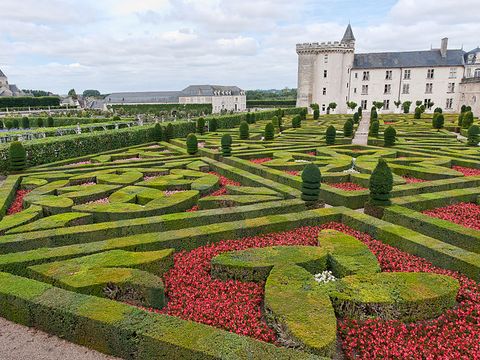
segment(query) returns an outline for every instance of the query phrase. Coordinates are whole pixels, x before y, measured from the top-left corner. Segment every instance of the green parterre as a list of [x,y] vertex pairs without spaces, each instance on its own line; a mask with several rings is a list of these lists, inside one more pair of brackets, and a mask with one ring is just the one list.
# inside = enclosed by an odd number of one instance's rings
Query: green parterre
[[[289,111],[290,115],[272,111],[269,116],[234,118],[233,124],[210,132],[189,124],[188,132],[196,132],[196,147],[186,143],[186,133],[170,141],[144,142],[136,145],[41,165],[7,177],[0,190],[0,316],[37,328],[112,355],[128,359],[188,358],[192,359],[319,359],[337,356],[338,318],[363,320],[373,318],[411,322],[432,319],[455,306],[460,283],[450,276],[424,273],[384,273],[372,251],[356,238],[334,230],[318,231],[316,243],[309,246],[264,246],[220,253],[209,262],[212,277],[225,284],[233,280],[260,284],[264,291],[260,309],[267,323],[279,336],[276,345],[213,326],[171,315],[166,309],[169,303],[167,273],[175,267],[174,257],[211,244],[335,222],[364,233],[384,243],[427,260],[438,267],[459,272],[479,282],[480,278],[480,231],[431,217],[422,212],[462,202],[477,203],[480,194],[479,151],[453,134],[455,118],[446,116],[444,130],[432,130],[431,119],[414,120],[411,115],[380,116],[379,137],[369,137],[369,145],[351,145],[357,126],[346,137],[344,131],[349,115],[328,115],[316,120]],[[385,160],[394,175],[390,201],[377,218],[361,212],[369,198],[369,179],[380,158]],[[322,172],[319,199],[314,206],[302,200],[302,170],[312,162]],[[383,132],[388,125],[398,130],[395,147],[383,147]],[[329,271],[338,280],[320,284],[313,275]],[[327,128],[333,126],[336,130],[332,145],[327,145]],[[274,128],[273,140],[266,140],[266,126]],[[225,134],[232,138],[226,154]]]

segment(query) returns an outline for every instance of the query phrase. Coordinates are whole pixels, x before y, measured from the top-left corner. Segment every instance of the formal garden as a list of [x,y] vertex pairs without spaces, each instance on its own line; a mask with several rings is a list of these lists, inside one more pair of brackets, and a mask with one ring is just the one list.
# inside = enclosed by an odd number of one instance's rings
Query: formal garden
[[[319,116],[313,105],[313,115],[301,107],[153,123],[145,126],[128,126],[0,144],[0,172],[8,174],[0,188],[0,316],[99,351],[127,359],[480,359],[480,181],[479,122],[467,108],[460,114],[427,113],[383,115],[376,112]],[[368,144],[352,144],[360,121],[370,121]]]

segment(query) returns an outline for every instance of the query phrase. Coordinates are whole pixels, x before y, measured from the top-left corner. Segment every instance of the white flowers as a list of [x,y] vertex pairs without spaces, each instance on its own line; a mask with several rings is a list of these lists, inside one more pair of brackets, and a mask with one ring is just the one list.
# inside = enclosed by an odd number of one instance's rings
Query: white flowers
[[337,280],[335,276],[333,275],[331,271],[324,271],[320,273],[314,275],[314,279],[319,283],[323,283],[324,284],[335,281]]
[[300,163],[309,163],[311,162],[307,160],[303,160],[299,159],[301,160],[296,160],[293,162]]

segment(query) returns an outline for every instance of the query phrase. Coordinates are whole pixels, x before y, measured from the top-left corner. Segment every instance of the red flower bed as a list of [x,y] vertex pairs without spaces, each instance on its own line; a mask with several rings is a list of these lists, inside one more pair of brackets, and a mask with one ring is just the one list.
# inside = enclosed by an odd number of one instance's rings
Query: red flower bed
[[356,191],[367,190],[367,189],[357,184],[350,182],[343,182],[341,183],[328,183],[328,185],[345,191]]
[[252,163],[257,164],[261,164],[272,160],[272,158],[268,158],[268,157],[266,158],[250,159],[249,161]]
[[476,169],[472,168],[457,166],[452,166],[452,169],[457,171],[461,173],[465,176],[476,176],[480,175],[480,169]]
[[458,204],[437,208],[436,209],[423,211],[424,214],[437,218],[450,221],[468,228],[472,228],[480,231],[480,206],[476,204],[472,203],[458,203]]
[[316,151],[310,151],[312,152],[307,152],[307,154],[312,156],[316,156]]
[[16,193],[15,197],[12,203],[8,209],[7,211],[7,215],[11,215],[22,211],[23,209],[23,198],[32,190],[17,190]]
[[289,170],[285,170],[284,172],[290,175],[295,176],[300,176],[300,171]]
[[319,230],[328,228],[335,229],[351,235],[364,242],[377,257],[383,272],[429,272],[453,276],[461,282],[461,288],[457,298],[458,304],[456,308],[449,310],[436,319],[408,324],[397,321],[386,321],[375,319],[364,321],[339,320],[339,328],[343,349],[347,358],[354,359],[478,359],[480,352],[480,285],[460,274],[435,267],[426,260],[409,254],[375,240],[367,234],[356,231],[342,224],[331,223],[316,227],[304,227],[292,231],[265,235],[221,242],[204,246],[188,252],[180,252],[175,255],[174,266],[165,276],[165,287],[169,302],[167,306],[159,312],[213,326],[268,342],[276,342],[276,333],[267,326],[261,311],[262,301],[264,295],[263,284],[230,280],[224,282],[210,277],[210,262],[213,257],[223,252],[276,245],[316,245]]
[[387,125],[392,125],[396,123],[394,122],[390,122],[384,121],[384,124]]
[[414,183],[418,183],[425,182],[428,180],[425,180],[413,177],[405,176],[403,176],[403,179],[405,179],[407,184]]

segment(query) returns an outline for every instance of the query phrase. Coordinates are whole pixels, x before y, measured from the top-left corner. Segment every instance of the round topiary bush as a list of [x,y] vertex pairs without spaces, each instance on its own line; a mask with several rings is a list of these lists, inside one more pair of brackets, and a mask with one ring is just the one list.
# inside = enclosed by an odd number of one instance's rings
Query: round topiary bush
[[218,127],[218,119],[216,118],[211,118],[209,121],[209,131],[212,132],[213,132],[217,131]]
[[415,108],[414,119],[421,119],[421,117],[422,111],[420,107],[417,107]]
[[467,111],[464,115],[462,123],[462,127],[465,129],[471,128],[470,127],[473,123],[473,114],[471,111]]
[[353,121],[350,119],[348,119],[345,123],[343,129],[344,137],[352,137],[353,133]]
[[265,127],[264,135],[264,139],[267,141],[271,141],[274,140],[274,127],[273,123],[267,123]]
[[355,112],[353,115],[353,121],[356,125],[357,124],[360,122],[360,116],[358,112]]
[[166,127],[165,134],[165,140],[168,142],[172,139],[174,138],[174,129],[172,123],[168,123]]
[[393,187],[393,176],[391,171],[386,161],[382,158],[380,158],[378,163],[371,175],[369,184],[370,196],[370,200],[373,204],[382,205],[388,205],[390,202],[391,191]]
[[22,127],[23,129],[27,129],[30,128],[30,121],[28,117],[23,117],[22,120]]
[[197,133],[201,135],[204,134],[205,130],[205,119],[202,117],[198,119],[196,125],[196,129]]
[[163,130],[160,124],[156,123],[152,130],[152,138],[154,141],[159,142],[163,140]]
[[193,155],[197,153],[198,151],[198,140],[195,134],[191,133],[187,136],[186,141],[187,150],[188,154]]
[[313,203],[319,200],[321,181],[321,174],[320,170],[317,165],[311,163],[306,165],[302,172],[302,188],[301,190],[302,192],[301,199],[309,203]]
[[438,107],[436,109],[435,107],[434,113],[443,113],[443,112],[442,108]]
[[300,128],[301,126],[301,117],[298,115],[296,115],[296,116],[292,118],[292,128]]
[[53,127],[54,125],[54,121],[53,116],[52,118],[51,116],[47,118],[47,126],[49,127]]
[[370,130],[369,135],[374,137],[378,137],[379,135],[379,122],[377,121],[373,121],[370,125]]
[[242,121],[240,124],[239,128],[240,138],[242,140],[248,140],[249,138],[249,126],[247,122],[246,121]]
[[470,146],[477,146],[479,142],[480,127],[476,125],[472,125],[468,130],[468,136],[467,134],[468,144]]
[[227,157],[231,156],[232,150],[232,137],[228,134],[224,134],[221,139],[221,143],[222,155],[223,157]]
[[19,120],[15,118],[14,120],[13,118],[13,128],[18,129],[19,127]]
[[394,146],[396,141],[396,131],[393,127],[389,126],[384,132],[384,146],[387,147]]
[[40,118],[37,119],[37,127],[42,128],[40,127],[44,127],[44,119],[40,117]]
[[336,134],[336,130],[334,126],[331,125],[327,128],[325,137],[326,139],[326,144],[329,145],[334,145],[335,143]]
[[9,167],[11,171],[21,171],[25,169],[26,167],[26,151],[24,147],[21,142],[15,141],[11,143],[9,150]]

